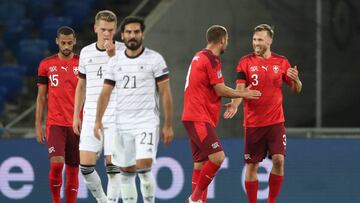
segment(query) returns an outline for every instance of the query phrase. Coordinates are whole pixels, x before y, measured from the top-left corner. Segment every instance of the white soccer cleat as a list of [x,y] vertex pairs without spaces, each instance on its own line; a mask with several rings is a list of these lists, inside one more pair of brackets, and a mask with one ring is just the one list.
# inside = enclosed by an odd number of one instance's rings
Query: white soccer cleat
[[186,203],[203,203],[203,201],[201,200],[194,201],[191,199],[191,195],[187,200]]

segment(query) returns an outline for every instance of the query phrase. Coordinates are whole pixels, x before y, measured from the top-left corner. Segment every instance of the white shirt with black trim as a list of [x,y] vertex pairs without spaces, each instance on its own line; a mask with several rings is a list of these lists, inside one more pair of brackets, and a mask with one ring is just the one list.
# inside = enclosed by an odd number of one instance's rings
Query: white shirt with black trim
[[136,57],[131,58],[126,55],[125,51],[121,52],[117,52],[115,56],[111,58],[108,64],[109,71],[105,74],[105,79],[107,83],[115,85],[117,99],[116,110],[117,116],[116,123],[119,129],[128,130],[157,126],[160,122],[159,99],[156,82],[160,80],[168,78],[169,70],[163,57],[157,52],[147,48],[144,48],[142,52]]
[[[107,71],[106,68],[110,58],[107,53],[106,50],[102,50],[97,47],[96,42],[82,48],[80,53],[79,68],[79,77],[86,77],[86,97],[84,107],[84,116],[83,118],[84,122],[95,123],[97,103],[100,94],[104,83],[104,77]],[[105,125],[108,123],[114,124],[116,120],[115,117],[116,93],[117,92],[113,91],[107,108],[104,114],[103,119],[103,124]],[[119,42],[115,42],[115,46],[116,52],[120,52],[122,53],[125,49],[125,45]]]

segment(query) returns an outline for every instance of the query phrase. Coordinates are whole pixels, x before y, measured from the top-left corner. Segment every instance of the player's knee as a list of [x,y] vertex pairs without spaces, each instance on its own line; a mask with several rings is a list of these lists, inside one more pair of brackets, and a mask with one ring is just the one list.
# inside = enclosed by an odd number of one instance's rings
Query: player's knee
[[135,182],[136,172],[126,172],[121,170],[120,181],[123,184],[132,184],[133,182],[134,180]]
[[115,174],[116,174],[120,173],[120,169],[119,167],[112,164],[107,164],[106,167],[106,173],[110,175]]
[[284,158],[281,156],[273,156],[272,159],[273,167],[276,168],[282,168],[284,165]]
[[94,172],[95,170],[95,165],[80,165],[80,170],[81,174],[85,176],[90,174]]
[[215,164],[217,165],[221,165],[225,159],[225,155],[224,151],[219,151],[221,152],[217,152],[213,154],[209,155],[209,160]]
[[151,168],[147,168],[145,169],[141,169],[137,170],[137,172],[141,181],[142,182],[146,183],[150,183],[153,177],[153,175],[151,171]]

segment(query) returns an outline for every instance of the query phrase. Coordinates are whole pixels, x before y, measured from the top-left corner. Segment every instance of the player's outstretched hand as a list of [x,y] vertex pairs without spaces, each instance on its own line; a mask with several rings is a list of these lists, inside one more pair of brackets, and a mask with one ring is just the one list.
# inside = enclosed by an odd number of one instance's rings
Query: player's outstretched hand
[[233,116],[237,113],[238,107],[237,105],[232,102],[225,104],[224,106],[226,109],[223,115],[224,119],[229,119],[233,118]]
[[44,144],[45,142],[45,135],[44,130],[41,125],[40,126],[36,126],[36,138],[38,143],[40,144]]
[[81,129],[82,123],[80,118],[74,118],[73,121],[73,130],[76,135],[80,135],[81,131]]
[[101,122],[95,122],[94,132],[94,136],[99,140],[101,140],[101,138],[103,134],[103,127]]
[[115,55],[115,45],[112,41],[108,40],[105,40],[104,46],[109,57],[111,57]]
[[293,66],[295,67],[290,67],[287,71],[287,76],[290,77],[293,81],[297,81],[301,80],[299,78],[297,66]]
[[163,143],[164,145],[164,147],[166,147],[172,142],[174,137],[173,128],[171,127],[166,127],[164,126],[162,130],[162,135],[161,133]]
[[261,95],[261,92],[257,90],[251,90],[252,86],[253,85],[249,85],[245,90],[245,94],[244,98],[247,99],[259,99]]

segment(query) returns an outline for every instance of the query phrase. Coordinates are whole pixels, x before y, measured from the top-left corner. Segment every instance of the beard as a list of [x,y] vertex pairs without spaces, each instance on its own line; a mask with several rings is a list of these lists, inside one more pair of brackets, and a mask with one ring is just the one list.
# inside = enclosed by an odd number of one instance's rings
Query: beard
[[261,56],[266,52],[267,48],[263,46],[258,46],[254,47],[254,52],[256,55]]
[[67,57],[71,55],[72,51],[73,50],[67,49],[62,50],[60,51],[62,55],[66,56]]
[[133,51],[137,50],[138,49],[142,46],[142,40],[136,41],[138,40],[132,39],[130,40],[126,42],[125,41],[125,46],[129,49]]

